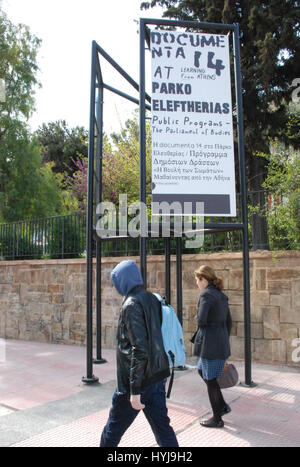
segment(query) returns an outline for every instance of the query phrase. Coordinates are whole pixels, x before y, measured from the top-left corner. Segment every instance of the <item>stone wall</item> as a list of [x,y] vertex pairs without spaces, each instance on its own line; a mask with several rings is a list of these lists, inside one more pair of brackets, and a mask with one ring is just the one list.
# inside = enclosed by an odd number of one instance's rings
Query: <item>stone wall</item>
[[[86,306],[86,261],[81,259],[71,260],[51,260],[0,262],[0,337],[7,338],[69,344],[85,344]],[[292,354],[295,349],[296,339],[300,339],[300,251],[276,253],[267,252],[252,252],[250,258],[252,337],[253,360],[286,363],[293,363]],[[215,253],[217,254],[183,255],[183,324],[188,354],[193,350],[189,340],[195,329],[194,319],[199,292],[195,285],[193,271],[201,264],[209,264],[224,281],[225,291],[228,295],[233,319],[233,330],[231,338],[232,356],[237,359],[244,356],[243,288],[242,253]],[[103,298],[102,326],[103,330],[102,335],[103,347],[112,348],[115,344],[115,335],[121,298],[112,287],[109,272],[122,258],[103,258],[102,294]],[[164,295],[164,256],[148,257],[148,288]],[[176,260],[172,257],[171,265],[172,273],[171,289],[172,293],[172,303],[176,309]]]

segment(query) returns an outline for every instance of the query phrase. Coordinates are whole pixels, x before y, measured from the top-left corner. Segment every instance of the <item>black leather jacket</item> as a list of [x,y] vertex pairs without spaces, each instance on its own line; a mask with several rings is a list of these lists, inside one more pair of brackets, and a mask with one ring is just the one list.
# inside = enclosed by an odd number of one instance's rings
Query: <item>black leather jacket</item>
[[149,385],[167,378],[170,374],[168,358],[164,350],[161,332],[161,307],[160,303],[153,294],[147,291],[142,286],[138,286],[129,292],[128,296],[124,300],[120,314],[117,332],[117,369],[118,391],[121,393],[129,393],[135,395],[139,394]]

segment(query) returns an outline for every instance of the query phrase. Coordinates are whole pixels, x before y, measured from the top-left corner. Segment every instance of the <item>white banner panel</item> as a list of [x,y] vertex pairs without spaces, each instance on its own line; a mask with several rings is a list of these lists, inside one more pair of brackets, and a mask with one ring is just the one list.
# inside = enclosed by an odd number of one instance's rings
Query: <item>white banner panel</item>
[[196,212],[196,202],[204,202],[204,216],[236,216],[235,176],[230,67],[229,46],[229,38],[225,35],[163,31],[152,31],[151,36],[152,75],[152,196],[154,213],[156,203],[166,201],[170,203],[178,200],[183,206],[185,202],[192,203],[194,215]]

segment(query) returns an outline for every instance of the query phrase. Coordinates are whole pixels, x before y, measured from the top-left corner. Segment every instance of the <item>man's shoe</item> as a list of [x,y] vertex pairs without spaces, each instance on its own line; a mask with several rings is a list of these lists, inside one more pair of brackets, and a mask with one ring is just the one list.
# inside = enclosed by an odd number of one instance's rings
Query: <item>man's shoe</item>
[[221,418],[218,422],[213,416],[212,418],[207,420],[201,421],[200,420],[200,424],[204,427],[213,428],[222,428],[224,427],[224,423],[222,419]]
[[220,415],[221,416],[223,416],[230,413],[231,411],[231,409],[229,405],[227,404],[226,404],[223,410]]

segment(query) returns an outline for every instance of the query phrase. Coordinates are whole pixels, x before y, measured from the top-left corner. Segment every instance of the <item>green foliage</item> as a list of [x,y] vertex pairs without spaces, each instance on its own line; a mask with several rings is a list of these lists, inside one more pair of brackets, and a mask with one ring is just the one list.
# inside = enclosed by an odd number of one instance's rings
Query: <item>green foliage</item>
[[[112,202],[117,206],[119,203],[119,194],[127,194],[127,199],[128,205],[139,200],[139,126],[136,114],[132,118],[127,120],[123,129],[118,133],[111,134],[111,139],[104,135],[103,144],[102,185],[102,200]],[[65,179],[65,185],[76,200],[81,210],[85,210],[86,204],[88,169],[88,159],[79,154],[77,159],[73,161],[77,171],[71,175],[67,175]],[[147,127],[146,146],[146,174],[147,192],[151,193],[151,140],[150,127],[148,123]],[[150,195],[147,200],[150,202]]]
[[16,260],[29,259],[39,259],[43,252],[43,246],[38,244],[35,240],[33,233],[29,227],[26,236],[23,231],[20,231],[18,222],[5,225],[1,225],[0,230],[0,260],[11,260],[18,259]]
[[288,121],[286,127],[285,138],[283,138],[283,140],[286,144],[291,145],[294,147],[299,148],[300,146],[300,106],[298,105],[293,104],[289,106],[289,112]]
[[[24,193],[20,193],[19,187],[13,183],[24,180],[25,165],[31,161],[24,161],[29,152],[31,144],[28,140],[27,129],[24,121],[30,116],[34,106],[34,88],[37,84],[36,75],[38,68],[36,59],[40,41],[35,37],[31,35],[28,28],[22,25],[15,26],[9,20],[4,13],[0,11],[0,77],[5,85],[5,101],[0,103],[0,210],[2,219],[15,219],[10,213],[10,208],[16,209],[10,199],[15,200],[19,196],[23,202]],[[34,149],[33,159],[36,160],[37,155]]]
[[39,127],[36,133],[37,138],[43,149],[43,163],[53,162],[53,172],[64,174],[67,170],[67,174],[73,174],[76,170],[73,160],[77,158],[87,157],[88,153],[88,132],[82,127],[69,128],[65,120],[61,120],[54,122],[50,122]]
[[1,140],[9,128],[12,123],[17,123],[22,118],[28,119],[34,108],[34,90],[37,83],[36,74],[38,70],[37,59],[37,53],[41,42],[38,38],[31,34],[28,27],[24,25],[15,25],[11,23],[4,12],[0,11],[0,78],[4,80],[5,84],[6,97],[5,102],[0,103]]
[[267,214],[270,243],[271,249],[300,249],[300,156],[291,150],[286,150],[277,140],[273,146],[273,150],[270,155],[259,154],[268,160],[268,172],[263,186],[268,190],[269,194],[267,201]]
[[[126,121],[125,126],[119,134],[115,133],[111,135],[112,143],[110,147],[106,152],[103,159],[103,181],[104,187],[103,200],[110,201],[118,204],[118,200],[119,194],[127,194],[129,204],[140,199],[139,198],[139,126],[137,114]],[[150,125],[146,124],[146,191],[151,193],[151,138]]]
[[2,214],[4,219],[9,222],[17,220],[28,219],[51,216],[62,213],[64,205],[64,198],[59,178],[53,173],[49,164],[42,166],[41,161],[41,149],[35,140],[33,140],[24,132],[16,140],[12,140],[7,144],[5,154],[10,156],[2,158],[2,167],[1,190],[0,197]]
[[78,214],[61,216],[43,219],[37,219],[24,222],[17,222],[0,225],[0,260],[22,259],[49,258],[68,258],[77,257],[85,252],[86,244],[86,240],[85,231],[86,227],[85,216]]
[[49,234],[46,240],[47,244],[44,249],[52,259],[61,258],[71,258],[76,257],[84,252],[86,248],[85,239],[85,233],[86,225],[81,220],[80,214],[76,215],[54,218],[53,227],[50,232],[48,229]]
[[26,122],[34,109],[34,89],[38,85],[36,74],[38,70],[37,59],[37,54],[40,44],[40,40],[31,34],[27,26],[12,24],[3,12],[0,12],[0,78],[5,82],[5,101],[0,103],[0,221],[11,221],[56,215],[64,212],[69,204],[68,197],[62,193],[62,186],[61,179],[52,173],[52,166],[48,164],[42,165],[42,148],[36,139],[30,135]]

